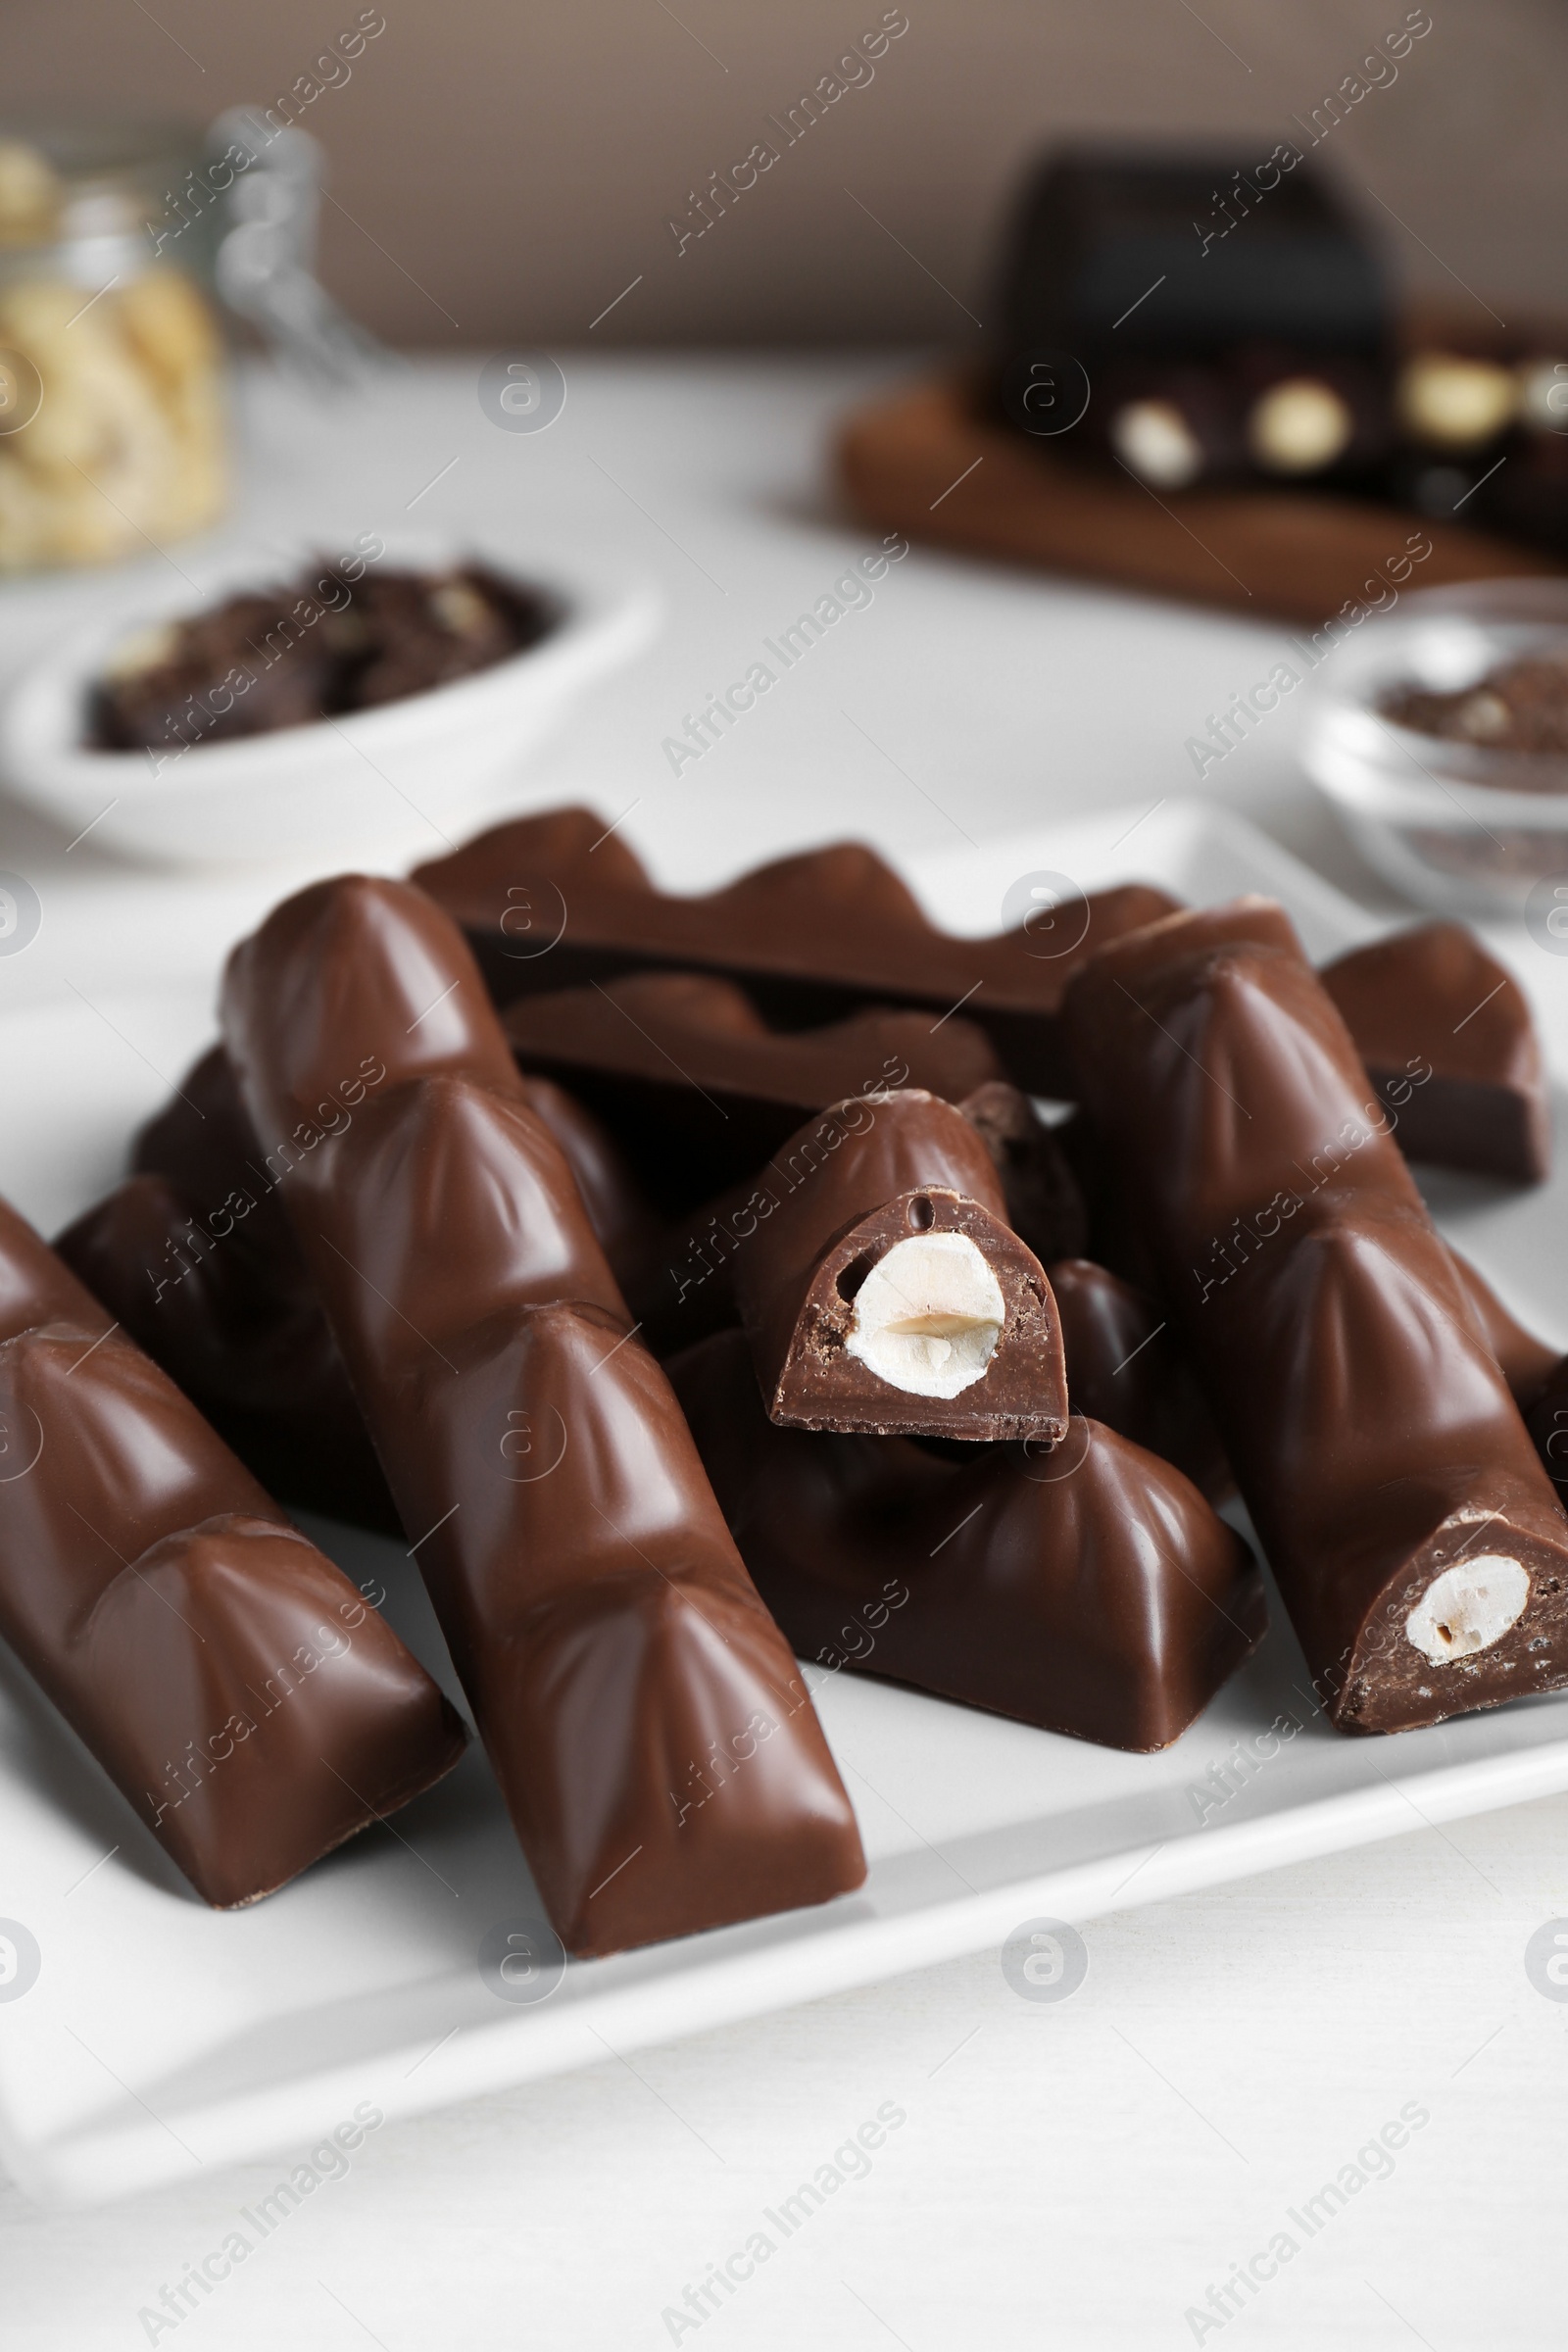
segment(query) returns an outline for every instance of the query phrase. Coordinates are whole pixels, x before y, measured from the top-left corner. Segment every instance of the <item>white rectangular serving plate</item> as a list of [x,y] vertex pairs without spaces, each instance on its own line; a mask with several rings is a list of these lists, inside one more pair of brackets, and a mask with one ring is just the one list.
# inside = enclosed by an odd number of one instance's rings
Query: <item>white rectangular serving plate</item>
[[[22,1922],[41,1954],[38,1978],[21,1997],[0,1998],[0,2157],[33,2196],[62,2203],[103,2199],[266,2152],[304,2150],[369,2099],[389,2117],[416,2112],[999,1943],[1031,1920],[1077,1920],[1568,1787],[1568,1696],[1543,1698],[1390,1740],[1341,1739],[1312,1710],[1300,1656],[1277,1604],[1263,1650],[1172,1749],[1149,1758],[1094,1747],[874,1681],[809,1671],[819,1709],[859,1816],[871,1868],[863,1890],[834,1903],[568,1969],[538,2004],[504,2002],[486,1987],[475,1957],[488,1930],[539,1920],[539,1903],[478,1748],[443,1786],[249,1911],[213,1914],[191,1895],[141,1824],[8,1656],[0,1658],[0,1922]],[[179,990],[166,985],[0,1011],[6,1082],[0,1190],[50,1234],[116,1179],[129,1133],[211,1034],[210,977]],[[935,916],[963,930],[995,929],[1008,885],[1027,873],[1065,872],[1087,888],[1143,877],[1200,904],[1257,889],[1283,899],[1320,958],[1380,927],[1260,833],[1196,802],[990,843],[911,874]],[[1446,1228],[1548,1339],[1568,1336],[1568,1270],[1556,1250],[1568,1175],[1528,1194],[1449,1180],[1433,1196]],[[385,1586],[387,1613],[456,1696],[455,1683],[418,1578],[401,1545],[316,1522],[310,1529],[358,1583]],[[1235,1794],[1218,1803],[1209,1774],[1241,1749]],[[1281,1715],[1299,1728],[1253,1745]]]

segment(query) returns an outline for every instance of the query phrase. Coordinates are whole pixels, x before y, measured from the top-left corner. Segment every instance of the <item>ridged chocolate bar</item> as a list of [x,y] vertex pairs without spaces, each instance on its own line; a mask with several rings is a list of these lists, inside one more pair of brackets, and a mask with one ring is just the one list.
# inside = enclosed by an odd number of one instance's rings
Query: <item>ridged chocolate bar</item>
[[768,1423],[750,1378],[741,1335],[728,1332],[676,1358],[669,1370],[730,1527],[760,1588],[800,1655],[833,1670],[850,1665],[1038,1726],[1135,1752],[1161,1748],[1180,1736],[1257,1642],[1265,1626],[1261,1581],[1247,1546],[1173,1467],[1096,1422],[1075,1416],[1058,1447],[973,1447],[962,1464],[906,1440],[813,1435]]
[[1176,903],[1163,891],[1136,883],[1041,908],[1016,929],[988,938],[962,939],[935,929],[900,878],[868,847],[836,844],[764,865],[714,893],[692,898],[659,892],[630,847],[588,809],[567,808],[510,821],[416,872],[414,879],[463,925],[498,1004],[645,969],[695,969],[741,985],[768,1024],[786,1030],[838,1020],[868,1004],[921,1004],[943,1019],[960,1012],[988,1034],[1009,1077],[1032,1093],[1061,1095],[1066,1072],[1057,1018],[1066,980],[1096,946],[1169,910]]
[[1072,986],[1067,1014],[1084,1102],[1116,1154],[1245,1495],[1330,1719],[1345,1730],[1395,1731],[1568,1683],[1568,1527],[1464,1286],[1430,1220],[1339,1012],[1307,965],[1282,909],[1248,900],[1226,909],[1173,916],[1104,951]]
[[[224,1038],[252,1122],[297,1152],[281,1192],[343,1353],[541,1896],[567,1949],[593,1955],[827,1898],[859,1884],[865,1869],[853,1814],[796,1667],[736,1554],[666,1380],[635,1335],[560,1147],[528,1102],[499,1023],[457,927],[412,886],[346,876],[291,898],[231,957],[223,992]],[[387,1080],[346,1132],[315,1142],[336,1074],[368,1052],[386,1063]]]
[[466,1740],[460,1718],[416,1660],[339,1570],[278,1513],[276,1506],[167,1377],[124,1336],[24,1222],[0,1202],[0,1632],[206,1902],[224,1907],[253,1902],[434,1783],[458,1761]]

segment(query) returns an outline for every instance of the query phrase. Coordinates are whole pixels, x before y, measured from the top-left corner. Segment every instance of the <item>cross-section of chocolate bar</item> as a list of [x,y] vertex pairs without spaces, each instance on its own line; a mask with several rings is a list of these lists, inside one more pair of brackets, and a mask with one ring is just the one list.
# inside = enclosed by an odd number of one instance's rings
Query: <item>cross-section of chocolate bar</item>
[[955,1106],[907,1089],[879,1100],[847,1102],[804,1130],[777,1155],[756,1195],[749,1229],[730,1261],[736,1302],[766,1407],[773,1419],[804,1428],[995,1440],[1060,1437],[1068,1415],[1059,1321],[1044,1270],[1009,1227],[996,1168],[975,1128]]

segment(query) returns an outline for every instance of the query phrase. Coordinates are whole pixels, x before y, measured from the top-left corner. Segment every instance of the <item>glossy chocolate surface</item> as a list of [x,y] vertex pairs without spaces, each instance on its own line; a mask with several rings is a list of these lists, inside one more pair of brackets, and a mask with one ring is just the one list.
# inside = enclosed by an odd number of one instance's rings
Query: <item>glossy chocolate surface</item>
[[[57,1239],[56,1247],[84,1283],[193,1400],[269,1490],[303,1507],[388,1533],[400,1524],[348,1375],[277,1192],[289,1154],[264,1152],[239,1100],[226,1054],[218,1045],[187,1073],[172,1103],[135,1140],[132,1176]],[[612,1258],[658,1231],[658,1224],[610,1137],[592,1115],[548,1079],[524,1078],[521,1092],[563,1146],[596,1235]]]
[[1081,1254],[1088,1245],[1088,1212],[1074,1173],[1054,1132],[1023,1091],[1004,1081],[989,1081],[958,1101],[958,1107],[975,1127],[991,1157],[1002,1185],[1007,1220],[1018,1237],[1043,1261]]
[[956,1102],[1003,1072],[985,1033],[959,1015],[933,1033],[929,1013],[874,1007],[823,1027],[794,1032],[770,1029],[741,988],[702,973],[652,971],[625,975],[607,984],[521,998],[509,1007],[504,1023],[524,1073],[553,1075],[603,1119],[627,1156],[645,1190],[667,1214],[678,1214],[716,1194],[766,1160],[809,1114],[853,1095],[912,1085]]
[[1057,1732],[1135,1751],[1158,1749],[1180,1736],[1263,1633],[1262,1584],[1247,1546],[1175,1469],[1095,1422],[1075,1416],[1059,1447],[980,1447],[961,1464],[906,1440],[813,1435],[769,1424],[749,1379],[741,1336],[729,1332],[675,1359],[670,1373],[741,1553],[799,1654],[831,1670],[850,1665]]
[[191,1405],[12,1210],[0,1207],[0,1631],[204,1899],[221,1907],[254,1901],[441,1777],[463,1752],[464,1727],[433,1682],[343,1575],[292,1526]]
[[166,1177],[144,1172],[130,1177],[56,1238],[57,1252],[127,1334],[172,1380],[267,1489],[292,1504],[381,1532],[396,1533],[399,1523],[337,1348],[285,1221],[260,1214],[252,1231],[233,1221],[232,1207],[201,1210]]
[[[957,1108],[924,1093],[904,1089],[879,1101],[853,1100],[799,1133],[764,1172],[753,1199],[751,1228],[731,1259],[735,1299],[766,1408],[773,1419],[810,1429],[993,1440],[1060,1437],[1068,1415],[1059,1324],[1043,1268],[1009,1228],[996,1167],[975,1126]],[[900,1289],[909,1278],[891,1271],[895,1250],[906,1262],[928,1241],[956,1248],[961,1279],[977,1266],[994,1278],[1000,1326],[983,1368],[954,1396],[906,1391],[857,1348],[874,1285],[884,1276]],[[924,1292],[907,1292],[901,1320],[917,1339],[929,1323],[933,1357],[955,1361],[962,1314],[926,1313]]]
[[1032,1092],[1062,1094],[1064,1069],[1057,1016],[1067,979],[1096,946],[1170,909],[1175,902],[1152,886],[1133,884],[1073,901],[1046,923],[979,940],[957,938],[934,928],[901,880],[872,850],[855,843],[831,845],[765,865],[704,897],[660,893],[630,847],[588,809],[565,808],[508,822],[416,872],[414,878],[464,926],[498,1003],[647,969],[692,969],[738,983],[771,1026],[790,1030],[835,1021],[868,1004],[917,1004],[949,1017],[960,1011],[988,1034],[1009,1077]]
[[1568,1682],[1568,1528],[1450,1256],[1432,1225],[1338,1011],[1307,966],[1280,909],[1249,901],[1229,909],[1173,917],[1108,949],[1073,987],[1067,1012],[1085,1103],[1118,1156],[1186,1342],[1329,1716],[1344,1730],[1398,1730]]
[[1408,1157],[1522,1183],[1539,1182],[1550,1171],[1550,1110],[1542,1053],[1527,1001],[1517,983],[1462,923],[1433,921],[1342,956],[1321,972],[1322,984],[1337,1004],[1380,1096],[1397,1119],[1396,1135]]
[[1480,1327],[1521,1410],[1527,1411],[1550,1380],[1560,1361],[1559,1351],[1531,1334],[1511,1313],[1478,1270],[1451,1245],[1448,1251],[1462,1288]]
[[1234,1493],[1234,1482],[1202,1393],[1175,1341],[1166,1307],[1107,1269],[1084,1257],[1054,1260],[1046,1269],[1060,1319],[1068,1396],[1073,1413],[1095,1420],[1179,1468],[1211,1502],[1221,1502]]
[[[231,958],[222,1000],[225,1040],[254,1125],[292,1140],[283,1196],[338,1339],[527,1858],[559,1935],[573,1953],[598,1954],[824,1898],[859,1884],[865,1869],[853,1814],[796,1667],[736,1554],[666,1380],[636,1337],[559,1144],[528,1102],[473,961],[450,919],[412,886],[346,877],[292,898]],[[358,1092],[343,1078],[369,1065],[383,1075]],[[328,1133],[331,1102],[352,1114]]]

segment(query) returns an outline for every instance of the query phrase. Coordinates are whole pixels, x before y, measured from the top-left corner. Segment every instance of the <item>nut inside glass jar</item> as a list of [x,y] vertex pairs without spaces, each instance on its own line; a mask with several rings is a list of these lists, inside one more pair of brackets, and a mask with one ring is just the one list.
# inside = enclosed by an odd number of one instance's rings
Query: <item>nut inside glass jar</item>
[[184,236],[176,259],[150,226],[194,151],[179,134],[60,129],[0,134],[0,573],[108,562],[200,530],[220,514],[228,493],[224,343],[205,281],[209,254],[198,237]]

